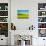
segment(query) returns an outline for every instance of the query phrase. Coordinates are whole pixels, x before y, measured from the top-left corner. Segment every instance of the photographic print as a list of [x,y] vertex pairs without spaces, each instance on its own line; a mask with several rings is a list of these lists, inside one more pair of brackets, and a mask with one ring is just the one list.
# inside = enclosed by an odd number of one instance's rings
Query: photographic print
[[29,10],[17,10],[17,18],[20,19],[28,19],[29,17]]

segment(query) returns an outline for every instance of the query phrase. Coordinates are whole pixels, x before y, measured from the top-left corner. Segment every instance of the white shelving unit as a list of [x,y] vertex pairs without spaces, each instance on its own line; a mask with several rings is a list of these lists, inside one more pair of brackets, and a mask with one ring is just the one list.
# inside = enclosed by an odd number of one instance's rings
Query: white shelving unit
[[[0,3],[0,29],[1,27],[0,32],[0,37],[1,35],[0,40],[0,45],[8,45],[8,22],[9,24],[8,19],[9,21],[8,12],[8,2],[6,3],[2,3],[4,2]],[[6,7],[5,8],[5,6],[6,6]],[[4,28],[4,29],[3,30],[3,28]]]
[[[0,3],[0,19],[1,17],[0,22],[1,23],[5,23],[5,20],[7,24],[9,22],[7,21],[8,19],[8,3]],[[3,18],[4,18],[5,19],[3,19]],[[7,19],[6,19],[6,18],[7,18]],[[2,20],[1,20],[1,19],[2,19]]]
[[[46,37],[46,35],[44,34],[40,34],[40,31],[45,31],[46,34],[46,3],[39,3],[38,6],[38,31],[41,36],[39,37]],[[43,9],[40,9],[41,8]],[[42,36],[43,35],[45,36]]]

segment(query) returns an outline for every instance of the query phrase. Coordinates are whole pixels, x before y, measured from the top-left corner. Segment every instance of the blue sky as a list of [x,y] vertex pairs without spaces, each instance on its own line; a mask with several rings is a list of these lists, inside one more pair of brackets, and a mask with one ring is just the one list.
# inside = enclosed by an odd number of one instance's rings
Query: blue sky
[[22,13],[27,14],[29,13],[29,10],[17,10],[17,13],[20,14]]

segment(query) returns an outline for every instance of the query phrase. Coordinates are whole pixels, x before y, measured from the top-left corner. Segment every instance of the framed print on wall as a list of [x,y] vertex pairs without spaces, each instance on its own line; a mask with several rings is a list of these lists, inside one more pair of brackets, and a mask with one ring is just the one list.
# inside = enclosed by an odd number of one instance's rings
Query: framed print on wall
[[17,10],[17,18],[20,19],[28,19],[29,17],[29,10]]

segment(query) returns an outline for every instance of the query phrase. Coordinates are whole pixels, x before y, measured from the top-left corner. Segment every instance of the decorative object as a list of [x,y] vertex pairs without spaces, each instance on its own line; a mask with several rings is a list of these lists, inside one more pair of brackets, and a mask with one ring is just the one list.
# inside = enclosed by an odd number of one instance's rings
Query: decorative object
[[15,37],[15,45],[18,46],[28,46],[32,45],[32,36],[30,35],[22,35],[16,34]]
[[12,23],[11,24],[11,30],[16,30],[16,26]]
[[46,23],[38,23],[38,28],[46,28]]
[[46,8],[46,3],[38,3],[38,10],[45,10]]
[[30,27],[29,25],[29,30],[34,30],[35,27],[32,25]]
[[8,22],[8,19],[7,21],[8,17],[0,17],[0,22]]
[[29,10],[17,10],[17,18],[20,19],[28,19],[29,17]]
[[46,37],[46,29],[39,29],[39,37]]
[[38,17],[38,22],[46,22],[46,17]]
[[5,37],[8,37],[8,23],[0,23],[0,35],[5,35]]
[[8,6],[5,6],[5,10],[8,10]]
[[45,12],[42,12],[42,15],[45,15]]
[[8,3],[0,3],[0,10],[8,10]]
[[8,16],[8,11],[0,11],[0,16]]

